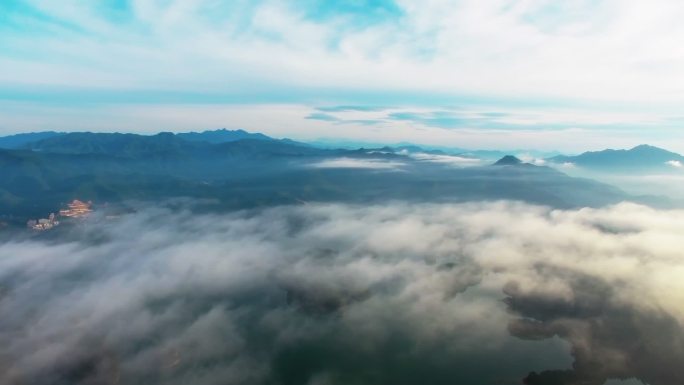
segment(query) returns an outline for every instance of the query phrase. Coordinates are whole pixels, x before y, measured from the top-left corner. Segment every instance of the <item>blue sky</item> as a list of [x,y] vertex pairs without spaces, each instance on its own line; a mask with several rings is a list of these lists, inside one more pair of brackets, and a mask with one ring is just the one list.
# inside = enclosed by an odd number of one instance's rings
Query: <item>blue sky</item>
[[674,0],[570,0],[561,2],[548,0],[359,0],[337,1],[311,0],[109,0],[105,1],[3,0],[0,4],[0,134],[42,130],[78,130],[144,132],[211,129],[220,127],[241,128],[300,139],[337,138],[391,143],[407,141],[477,148],[533,148],[572,151],[610,147],[625,147],[646,142],[684,152],[683,121],[684,69],[684,4]]

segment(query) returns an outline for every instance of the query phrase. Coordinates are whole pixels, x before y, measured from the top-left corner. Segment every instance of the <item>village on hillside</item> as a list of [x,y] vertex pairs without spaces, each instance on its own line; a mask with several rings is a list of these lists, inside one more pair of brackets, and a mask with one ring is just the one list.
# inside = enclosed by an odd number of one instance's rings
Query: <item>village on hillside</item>
[[[67,209],[59,210],[59,216],[67,218],[83,218],[88,216],[92,211],[92,201],[85,202],[75,199],[73,201],[67,204]],[[27,228],[38,231],[43,231],[52,229],[60,224],[60,222],[54,213],[50,213],[48,218],[32,219],[27,222]]]

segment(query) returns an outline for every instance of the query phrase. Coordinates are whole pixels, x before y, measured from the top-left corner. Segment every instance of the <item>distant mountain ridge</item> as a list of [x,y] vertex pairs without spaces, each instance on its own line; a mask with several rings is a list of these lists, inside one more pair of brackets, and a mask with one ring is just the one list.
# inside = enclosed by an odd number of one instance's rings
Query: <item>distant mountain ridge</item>
[[210,143],[223,143],[246,139],[263,140],[275,140],[275,139],[261,133],[251,133],[241,129],[233,130],[224,129],[212,130],[208,130],[201,132],[189,132],[176,134],[177,137],[191,141],[202,141]]
[[[18,134],[0,137],[0,149],[25,149],[64,154],[104,154],[128,157],[143,153],[170,154],[190,154],[201,150],[205,144],[220,144],[247,140],[262,141],[271,141],[298,146],[316,148],[310,144],[286,139],[276,139],[262,133],[249,132],[242,129],[231,130],[223,129],[176,133],[164,132],[153,135],[130,134],[122,133],[61,132],[49,131]],[[544,159],[551,164],[564,164],[569,163],[583,168],[610,171],[649,170],[674,171],[678,168],[684,169],[684,156],[661,148],[644,144],[625,150],[614,150],[590,151],[574,156],[558,155]],[[507,154],[499,151],[447,151],[404,144],[398,146],[387,146],[370,149],[374,151],[399,154],[410,153],[422,153],[438,155],[451,155],[500,160],[495,163],[501,165]]]
[[[200,132],[162,133],[151,135],[119,133],[66,132],[47,131],[41,132],[16,134],[0,137],[0,149],[37,149],[47,143],[56,143],[60,141],[54,138],[69,136],[69,140],[90,135],[93,139],[97,137],[91,135],[110,135],[109,139],[116,137],[119,140],[138,138],[144,138],[157,137],[161,134],[170,135],[191,142],[203,142],[216,144],[248,139],[255,140],[279,140],[261,133],[253,133],[241,129],[231,130],[223,128],[215,130],[207,130]],[[284,140],[294,144],[299,143],[285,138]],[[46,141],[49,139],[55,139],[54,142]]]
[[596,169],[615,170],[623,170],[672,169],[672,162],[677,162],[684,163],[684,156],[661,148],[643,144],[627,150],[616,150],[610,149],[599,151],[586,152],[576,156],[556,156],[545,160],[558,164],[567,163],[571,163],[577,166]]
[[160,133],[152,136],[126,133],[100,133],[79,132],[60,135],[28,143],[22,148],[36,151],[60,154],[96,154],[123,157],[135,156],[144,153],[177,153],[199,148],[198,144],[184,140],[171,133]]
[[43,131],[45,132],[27,133],[23,133],[0,137],[0,149],[16,149],[21,148],[25,146],[30,143],[49,138],[62,135],[66,133],[51,131]]
[[[146,135],[115,133],[92,133],[88,132],[70,133],[51,137],[26,144],[22,149],[43,153],[69,155],[91,155],[108,156],[114,158],[136,160],[169,160],[196,159],[209,157],[228,158],[240,157],[244,159],[253,158],[263,159],[268,156],[289,155],[310,155],[326,151],[286,139],[281,140],[270,138],[264,135],[247,134],[243,131],[229,140],[219,140],[215,137],[211,140],[188,140],[179,135],[168,132],[164,132],[154,135]],[[224,131],[228,135],[232,135],[230,131]]]

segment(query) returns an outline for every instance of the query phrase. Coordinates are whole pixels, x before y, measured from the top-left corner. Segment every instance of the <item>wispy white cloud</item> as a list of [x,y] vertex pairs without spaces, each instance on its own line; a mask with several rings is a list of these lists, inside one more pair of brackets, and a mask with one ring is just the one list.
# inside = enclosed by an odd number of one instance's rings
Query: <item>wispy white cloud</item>
[[534,164],[540,166],[546,165],[546,160],[542,158],[536,157],[528,153],[524,153],[522,154],[517,154],[516,156],[522,161],[526,163],[529,163]]
[[406,153],[411,157],[418,160],[423,161],[446,164],[458,167],[464,167],[482,165],[483,161],[481,159],[450,155],[439,154],[419,153]]
[[331,12],[325,19],[315,18],[299,2],[237,2],[231,6],[209,1],[189,2],[179,0],[168,2],[133,1],[123,17],[116,18],[100,4],[41,1],[26,2],[50,17],[48,21],[25,14],[7,13],[12,20],[30,20],[30,27],[14,29],[4,34],[3,81],[15,84],[68,84],[74,86],[120,87],[128,86],[170,89],[211,90],[240,87],[253,84],[371,89],[388,91],[401,89],[434,92],[454,92],[517,96],[530,96],[677,103],[684,85],[677,74],[683,63],[681,41],[684,31],[680,21],[684,8],[678,1],[658,0],[653,2],[605,0],[599,2],[577,1],[562,5],[552,1],[460,1],[428,0],[424,2],[397,1],[398,13],[360,24],[347,14]]
[[369,158],[365,159],[357,158],[350,158],[344,157],[342,158],[328,159],[311,164],[312,167],[319,168],[351,168],[368,169],[391,170],[397,170],[406,164],[399,161],[393,161],[381,159],[375,159]]

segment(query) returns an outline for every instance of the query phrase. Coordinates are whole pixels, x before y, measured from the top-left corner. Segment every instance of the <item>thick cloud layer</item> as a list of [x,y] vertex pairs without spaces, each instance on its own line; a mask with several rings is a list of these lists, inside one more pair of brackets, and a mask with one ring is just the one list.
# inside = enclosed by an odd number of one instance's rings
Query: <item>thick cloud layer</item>
[[684,211],[658,211],[628,203],[599,210],[560,211],[514,203],[503,202],[461,205],[424,205],[390,204],[370,207],[341,205],[307,205],[215,216],[150,208],[115,220],[90,221],[75,228],[59,240],[13,241],[0,245],[0,382],[4,384],[452,384],[604,384],[607,380],[637,378],[652,385],[684,384],[680,363],[684,361],[684,289],[681,238],[684,233]]

